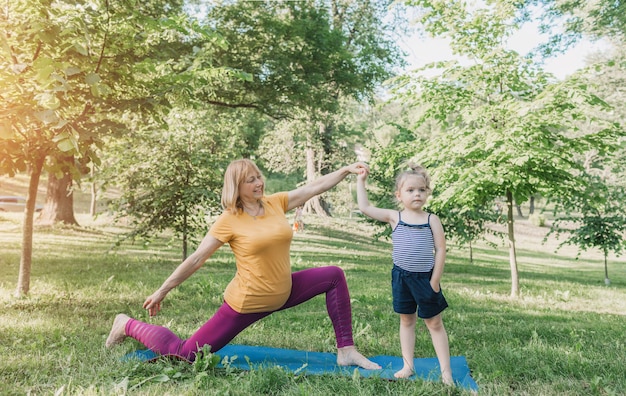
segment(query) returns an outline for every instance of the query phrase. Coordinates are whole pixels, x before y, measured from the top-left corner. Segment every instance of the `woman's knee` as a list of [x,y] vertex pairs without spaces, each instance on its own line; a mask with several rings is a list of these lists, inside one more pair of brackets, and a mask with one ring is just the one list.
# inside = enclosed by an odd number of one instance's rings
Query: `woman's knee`
[[336,285],[341,284],[347,284],[345,274],[342,268],[337,266],[327,266],[323,267],[319,267],[316,269],[320,271],[317,273],[321,276],[318,279],[321,281],[323,279],[331,282]]
[[328,268],[330,269],[336,278],[344,279],[345,281],[345,274],[344,270],[340,267],[336,266],[329,266]]

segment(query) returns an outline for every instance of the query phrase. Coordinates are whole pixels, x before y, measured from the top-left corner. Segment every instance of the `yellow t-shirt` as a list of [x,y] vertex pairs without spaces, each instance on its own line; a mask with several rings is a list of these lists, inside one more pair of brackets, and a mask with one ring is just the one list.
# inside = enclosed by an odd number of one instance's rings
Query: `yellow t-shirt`
[[266,312],[275,310],[284,305],[291,292],[290,245],[294,234],[285,215],[288,203],[288,192],[283,192],[263,197],[264,215],[254,218],[243,211],[236,215],[229,212],[222,213],[210,229],[209,234],[224,243],[229,244],[235,256],[237,271],[224,293],[225,301],[236,311],[240,313]]

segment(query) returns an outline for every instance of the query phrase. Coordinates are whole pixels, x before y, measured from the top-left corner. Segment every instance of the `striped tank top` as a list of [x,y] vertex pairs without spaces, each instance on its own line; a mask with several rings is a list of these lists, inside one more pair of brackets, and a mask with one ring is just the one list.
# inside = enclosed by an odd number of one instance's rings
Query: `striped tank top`
[[430,224],[430,213],[428,216],[428,222],[425,224],[409,224],[402,221],[400,212],[399,215],[399,221],[392,233],[392,244],[393,242],[392,256],[393,264],[409,272],[430,272],[434,266],[434,240]]

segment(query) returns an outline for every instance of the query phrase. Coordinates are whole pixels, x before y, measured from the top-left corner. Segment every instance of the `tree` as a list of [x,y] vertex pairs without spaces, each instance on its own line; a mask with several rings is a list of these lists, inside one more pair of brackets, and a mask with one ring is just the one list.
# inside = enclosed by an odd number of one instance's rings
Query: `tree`
[[[376,202],[376,206],[394,209],[398,207],[397,199],[389,191],[395,184],[395,178],[406,166],[409,161],[418,162],[422,159],[415,156],[415,152],[423,145],[428,145],[428,134],[424,137],[417,136],[412,130],[395,125],[398,131],[391,141],[384,144],[370,142],[371,157],[370,166],[370,199]],[[473,262],[473,253],[472,244],[489,232],[485,224],[492,222],[500,222],[502,218],[492,205],[470,208],[458,208],[449,202],[435,199],[440,194],[439,189],[435,185],[432,199],[427,203],[428,211],[437,214],[440,218],[446,232],[447,239],[456,240],[461,244],[468,244],[470,251],[470,261]],[[385,225],[381,225],[378,221],[365,220],[382,228],[378,236],[390,237],[392,231]]]
[[[528,9],[534,6],[540,6],[543,21],[542,30],[552,33],[552,37],[547,44],[542,47],[544,52],[548,54],[566,48],[584,36],[589,36],[595,38],[611,38],[618,41],[623,41],[626,37],[626,5],[623,1],[603,0],[594,1],[574,0],[528,0],[525,5]],[[565,27],[554,33],[553,26],[557,25]]]
[[570,211],[556,219],[553,227],[548,235],[553,234],[558,237],[565,234],[566,238],[559,246],[560,247],[566,244],[579,246],[579,251],[596,248],[602,250],[604,262],[605,284],[610,285],[608,270],[608,253],[613,252],[619,256],[626,248],[625,244],[626,220],[624,200],[626,196],[623,188],[609,185],[601,179],[592,177],[590,185],[594,188],[590,196],[583,195],[584,199]]
[[[344,97],[359,99],[363,98],[372,101],[375,85],[384,81],[393,75],[391,71],[393,66],[402,64],[395,46],[385,37],[394,30],[393,24],[384,23],[384,16],[391,17],[387,8],[391,2],[383,1],[355,1],[333,0],[331,4],[332,30],[340,32],[345,36],[344,47],[351,57],[355,59],[354,66],[357,72],[352,75],[346,74],[347,80],[353,87],[348,86],[348,90],[340,89],[333,84],[327,86],[328,96],[338,102]],[[307,147],[307,180],[311,181],[320,173],[325,174],[331,166],[333,157],[332,142],[337,140],[339,127],[343,123],[338,123],[331,113],[322,111],[319,115],[318,124],[318,134],[308,135],[309,143]],[[313,199],[308,204],[319,216],[328,214],[324,201],[319,199]],[[321,141],[321,151],[316,151],[314,142],[317,136]],[[402,21],[396,16],[393,21],[397,23]],[[314,171],[319,168],[319,172]]]
[[[587,151],[600,150],[605,153],[617,150],[616,138],[625,134],[618,124],[602,119],[609,106],[589,90],[587,81],[577,76],[560,83],[530,61],[505,48],[506,39],[514,32],[517,9],[510,1],[494,1],[484,8],[469,10],[464,4],[439,1],[408,1],[422,10],[419,19],[426,31],[434,35],[449,37],[454,54],[468,58],[467,66],[456,61],[432,63],[420,71],[436,69],[434,77],[417,73],[397,79],[397,97],[425,107],[421,121],[436,120],[443,129],[415,156],[431,170],[434,182],[442,192],[435,198],[458,208],[469,210],[486,205],[503,196],[507,205],[507,233],[511,274],[511,297],[519,296],[519,287],[513,211],[514,202],[523,203],[536,193],[560,202],[567,202],[573,194],[586,191],[582,159]],[[583,121],[594,127],[580,128]]]
[[201,28],[190,19],[176,15],[182,4],[175,2],[136,2],[104,0],[86,3],[41,0],[33,1],[9,1],[3,9],[0,24],[2,66],[0,70],[1,101],[0,114],[0,173],[12,175],[25,170],[29,171],[29,187],[24,222],[20,272],[16,294],[28,294],[32,253],[33,216],[38,183],[44,169],[54,172],[61,170],[62,176],[75,175],[79,164],[97,163],[96,147],[102,145],[103,137],[127,131],[127,121],[140,114],[151,114],[155,119],[166,110],[172,100],[181,98],[180,92],[191,84],[233,75],[232,71],[217,69],[211,71],[205,68],[201,78],[193,80],[189,78],[195,69],[188,68],[181,72],[177,61],[198,57],[223,43],[212,31]]
[[137,135],[128,140],[118,139],[110,145],[106,158],[107,166],[106,175],[122,192],[120,198],[113,202],[117,217],[130,220],[131,232],[127,236],[133,239],[138,238],[149,239],[158,232],[173,230],[176,237],[182,241],[182,259],[187,258],[188,244],[196,241],[197,237],[206,233],[207,221],[221,211],[220,201],[224,169],[231,160],[241,156],[248,148],[240,145],[246,119],[238,112],[221,112],[214,110],[173,109],[167,116],[167,130],[148,130],[141,132],[143,144],[136,144]]
[[[344,164],[352,158],[356,158],[354,147],[363,141],[363,127],[356,122],[352,117],[357,108],[362,105],[353,100],[341,101],[340,111],[330,116],[324,125],[312,121],[306,115],[278,121],[264,134],[259,149],[259,154],[265,166],[273,172],[280,172],[291,175],[296,175],[301,181],[303,174],[305,179],[315,179],[316,175],[325,172],[321,167],[322,163],[337,164]],[[319,213],[323,216],[331,211],[335,214],[344,211],[348,214],[353,206],[353,198],[349,191],[334,188],[319,199],[312,199],[307,202],[309,212]],[[326,133],[324,126],[332,126],[332,132]],[[311,168],[311,162],[316,166]]]
[[[391,68],[400,61],[395,44],[385,34],[391,26],[383,21],[389,2],[368,0],[350,1],[339,0],[325,1],[308,0],[300,2],[242,1],[212,9],[207,19],[230,41],[239,43],[236,49],[219,54],[220,59],[252,74],[255,78],[237,90],[244,102],[278,120],[291,119],[298,125],[306,125],[306,129],[290,140],[302,142],[306,164],[304,173],[309,180],[329,169],[335,141],[342,140],[336,136],[341,127],[333,121],[343,98],[363,99],[369,97],[379,83],[391,76]],[[327,214],[323,202],[317,197],[307,204],[321,215]],[[292,171],[296,171],[298,166],[292,166]]]
[[465,207],[455,207],[449,203],[435,198],[429,205],[429,210],[437,214],[440,218],[445,231],[447,239],[456,240],[459,244],[468,246],[470,263],[473,263],[473,244],[477,241],[483,239],[488,234],[498,234],[487,226],[490,224],[502,222],[503,218],[499,212],[495,209],[493,204],[488,204],[478,207],[469,208]]
[[[580,199],[569,202],[569,206],[557,207],[558,212],[550,234],[567,237],[558,247],[566,244],[579,246],[579,252],[591,249],[600,249],[604,255],[605,284],[610,284],[608,272],[608,254],[613,251],[617,256],[623,252],[626,223],[624,200],[626,185],[626,159],[624,152],[626,145],[623,138],[618,138],[616,144],[621,146],[618,151],[609,155],[601,150],[594,150],[587,152],[584,158],[585,177],[590,187],[588,194],[579,194]],[[591,88],[597,95],[601,94],[612,107],[608,118],[624,127],[626,108],[623,104],[626,97],[621,88],[626,80],[626,66],[623,49],[612,54],[595,55],[590,61],[591,65],[579,73],[589,79]]]
[[80,133],[84,126],[90,123],[93,107],[107,91],[108,87],[98,81],[98,61],[83,69],[85,63],[71,61],[75,59],[99,58],[95,42],[89,42],[79,13],[87,16],[92,9],[72,9],[61,2],[52,6],[46,2],[32,2],[14,1],[4,7],[0,27],[2,38],[2,67],[0,71],[0,85],[3,105],[1,111],[3,121],[0,130],[1,173],[10,175],[28,169],[30,176],[23,230],[22,253],[16,294],[27,294],[29,287],[32,245],[33,217],[37,188],[46,157],[52,153],[68,155],[78,152],[88,158],[90,153],[87,148],[93,141],[94,135]]
[[75,167],[69,164],[74,164],[74,156],[60,154],[55,157],[49,156],[49,162],[56,162],[57,171],[48,170],[48,182],[46,192],[46,199],[44,207],[39,217],[39,224],[54,224],[58,222],[74,225],[78,225],[74,215],[73,204],[73,181],[72,172],[77,171]]
[[[278,125],[286,125],[283,121],[306,108],[313,106],[328,110],[337,106],[319,86],[331,83],[337,74],[345,73],[334,59],[338,57],[345,60],[346,56],[338,45],[342,42],[328,32],[324,9],[319,2],[304,2],[289,4],[270,2],[234,2],[209,8],[209,13],[197,23],[217,30],[230,45],[212,53],[207,52],[185,62],[181,61],[181,69],[198,69],[198,75],[189,75],[188,79],[202,81],[197,77],[203,75],[198,65],[241,70],[247,78],[237,79],[214,79],[202,84],[195,82],[189,84],[183,95],[186,100],[179,100],[179,112],[192,112],[196,117],[183,117],[188,122],[188,127],[178,126],[174,132],[158,126],[142,134],[133,146],[138,145],[137,151],[150,152],[154,147],[138,148],[147,143],[168,141],[176,136],[186,142],[185,130],[195,131],[199,120],[210,119],[211,133],[222,133],[222,141],[230,141],[238,136],[244,143],[243,149],[230,143],[222,145],[223,156],[230,158],[234,156],[253,156],[258,146],[260,133],[267,122],[257,114],[264,114],[275,120]],[[131,171],[117,170],[115,175],[123,175],[126,185],[141,191],[130,191],[123,196],[122,214],[132,216],[136,235],[147,235],[147,230],[160,231],[171,226],[178,235],[187,235],[176,224],[176,218],[184,212],[175,210],[176,200],[185,198],[177,192],[182,186],[171,181],[171,191],[158,190],[165,199],[147,199],[153,195],[148,191],[153,187]],[[176,156],[174,148],[162,161],[140,163],[144,156],[129,155],[127,161],[117,161],[130,170],[135,163],[159,179],[158,173],[171,179],[169,168],[189,169],[185,155]],[[326,147],[334,147],[338,142],[326,140]],[[122,151],[116,151],[117,158],[126,154]],[[202,225],[197,221],[190,232]],[[137,123],[133,129],[144,128]],[[190,167],[196,170],[199,163]],[[210,185],[216,181],[205,180]],[[242,29],[248,32],[242,37]],[[137,196],[146,197],[138,201]],[[147,206],[141,202],[151,202]],[[199,116],[204,113],[212,116]],[[159,170],[158,165],[166,169]]]

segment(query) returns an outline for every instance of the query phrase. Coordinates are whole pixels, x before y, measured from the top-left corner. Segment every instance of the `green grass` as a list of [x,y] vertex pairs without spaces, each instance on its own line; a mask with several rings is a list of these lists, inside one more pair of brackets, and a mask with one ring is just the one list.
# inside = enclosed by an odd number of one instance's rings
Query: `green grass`
[[[146,296],[152,293],[179,263],[180,250],[166,237],[144,245],[123,244],[119,249],[113,249],[119,230],[102,217],[95,221],[79,215],[80,228],[37,228],[35,234],[30,296],[13,298],[18,273],[21,235],[20,215],[0,214],[0,395],[95,395],[126,394],[149,395],[239,395],[260,394],[283,395],[461,395],[469,393],[435,383],[321,376],[296,376],[273,368],[244,373],[233,369],[204,369],[177,362],[140,363],[119,361],[123,355],[141,346],[130,339],[109,351],[103,346],[115,313],[123,312],[144,320],[149,319],[141,306]],[[599,253],[585,253],[577,261],[573,250],[554,251],[555,241],[541,246],[541,231],[521,222],[518,249],[521,297],[513,301],[510,297],[510,273],[506,248],[493,249],[480,244],[474,251],[474,264],[469,263],[469,251],[450,245],[443,285],[450,307],[444,315],[452,355],[465,355],[482,395],[614,395],[626,393],[624,330],[626,307],[626,261],[611,257],[609,274],[613,284],[605,286],[602,259]],[[353,318],[356,344],[365,355],[400,355],[397,315],[392,312],[389,286],[390,243],[371,239],[371,229],[354,219],[308,220],[306,232],[295,235],[292,252],[293,269],[324,265],[340,265],[346,272],[353,301]],[[189,335],[213,313],[221,301],[221,294],[234,272],[234,259],[225,246],[190,279],[167,296],[162,313],[151,321],[171,328],[182,336]],[[241,333],[233,342],[278,347],[334,352],[334,338],[322,296],[295,308],[274,314]],[[416,356],[435,356],[427,330],[422,324],[417,331]]]

